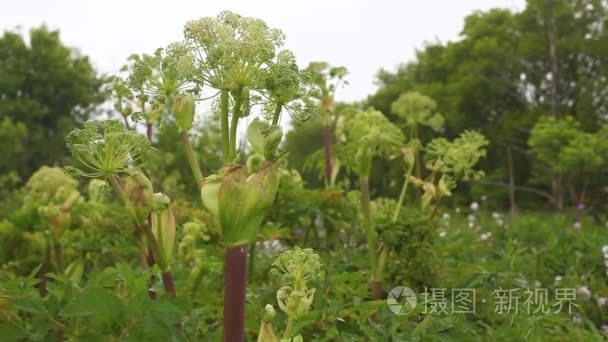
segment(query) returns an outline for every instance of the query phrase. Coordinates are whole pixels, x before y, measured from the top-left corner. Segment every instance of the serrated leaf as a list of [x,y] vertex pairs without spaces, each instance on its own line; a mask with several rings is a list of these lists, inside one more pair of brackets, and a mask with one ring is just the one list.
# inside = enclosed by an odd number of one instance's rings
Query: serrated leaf
[[92,288],[87,290],[76,298],[76,300],[70,303],[62,310],[61,315],[64,317],[76,317],[92,315],[106,315],[110,316],[118,314],[122,307],[122,302],[116,297],[107,291],[101,288]]

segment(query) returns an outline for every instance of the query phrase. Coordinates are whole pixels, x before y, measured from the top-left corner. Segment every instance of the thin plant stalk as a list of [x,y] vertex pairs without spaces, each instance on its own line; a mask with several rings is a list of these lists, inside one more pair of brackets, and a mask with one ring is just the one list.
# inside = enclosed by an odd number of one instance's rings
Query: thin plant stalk
[[222,149],[223,160],[224,166],[228,164],[230,160],[229,154],[230,152],[229,123],[229,91],[225,89],[220,92],[220,121],[221,127]]
[[236,157],[236,147],[237,135],[238,121],[240,117],[241,113],[242,99],[242,87],[238,87],[236,93],[235,100],[232,117],[231,119],[229,147],[230,157],[231,160]]
[[281,103],[277,103],[275,110],[273,114],[272,125],[277,125],[279,121],[282,108],[282,104]]
[[186,131],[181,131],[180,134],[181,139],[184,145],[187,158],[190,167],[196,182],[199,187],[201,186],[203,179],[203,175],[195,155],[194,152],[193,147]]
[[[156,238],[155,238],[149,223],[144,224],[146,225],[139,225],[146,236],[148,243],[151,252],[148,260],[153,260],[155,255],[160,255],[160,252]],[[171,271],[166,271],[161,275],[163,279],[163,284],[165,291],[171,295],[174,299],[176,296],[176,292]],[[124,190],[114,175],[112,175],[106,178],[122,200],[123,199],[126,204],[128,200],[124,191]],[[164,280],[167,279],[167,282]]]
[[289,340],[291,337],[291,332],[293,329],[293,319],[289,318],[288,319],[287,324],[283,334],[283,339]]
[[380,279],[377,278],[378,257],[377,252],[377,234],[374,230],[371,217],[369,185],[369,178],[366,176],[360,175],[361,206],[363,217],[363,223],[367,240],[369,260],[371,268],[372,292],[372,297],[375,301],[380,296],[382,292]]

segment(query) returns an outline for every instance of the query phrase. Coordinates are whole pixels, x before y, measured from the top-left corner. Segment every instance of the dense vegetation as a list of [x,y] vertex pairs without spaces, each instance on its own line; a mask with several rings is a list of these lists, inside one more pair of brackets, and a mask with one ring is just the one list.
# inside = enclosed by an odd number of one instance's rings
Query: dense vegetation
[[[283,48],[285,34],[259,19],[226,12],[185,23],[183,40],[144,54],[131,56],[118,76],[100,76],[86,58],[61,44],[58,33],[42,28],[31,30],[29,43],[17,33],[7,32],[0,39],[0,231],[0,339],[4,341],[217,341],[424,341],[603,340],[608,336],[608,208],[606,204],[608,165],[608,30],[608,4],[598,0],[530,0],[520,14],[501,9],[474,13],[466,19],[460,41],[428,44],[394,72],[380,70],[378,91],[359,103],[337,103],[335,97],[348,83],[348,70],[319,61],[301,67],[293,53]],[[390,301],[401,294],[400,286],[409,286],[417,295],[417,302]],[[454,290],[474,290],[473,297],[461,298]]]

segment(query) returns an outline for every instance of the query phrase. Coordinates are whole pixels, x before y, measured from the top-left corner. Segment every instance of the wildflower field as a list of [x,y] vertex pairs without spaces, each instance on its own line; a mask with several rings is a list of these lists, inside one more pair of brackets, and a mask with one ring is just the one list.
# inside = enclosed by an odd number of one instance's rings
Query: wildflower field
[[467,15],[458,40],[421,45],[415,59],[377,73],[377,89],[361,101],[340,100],[340,94],[351,85],[347,66],[319,61],[304,63],[289,48],[290,37],[261,18],[225,11],[184,22],[182,39],[150,51],[134,51],[117,74],[98,73],[89,59],[63,43],[58,32],[43,26],[28,32],[4,31],[0,43],[0,341],[593,341],[608,340],[608,29],[608,3],[597,0],[527,0],[523,10],[493,9]]

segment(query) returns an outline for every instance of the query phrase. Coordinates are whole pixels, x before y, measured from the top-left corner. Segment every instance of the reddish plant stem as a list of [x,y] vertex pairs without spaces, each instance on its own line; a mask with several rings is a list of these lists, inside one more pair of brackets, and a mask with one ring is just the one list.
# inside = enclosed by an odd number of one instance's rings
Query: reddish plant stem
[[383,291],[381,283],[377,281],[373,281],[372,284],[372,299],[375,300],[381,300],[383,297]]
[[[147,254],[144,250],[144,252],[146,255],[146,261],[149,268],[153,267],[156,262],[155,259],[152,249],[148,246],[147,250]],[[150,275],[149,282],[150,289],[148,290],[148,294],[150,298],[154,300],[157,298],[156,294],[151,288],[154,284],[156,281],[156,276],[154,275]],[[148,217],[147,222],[148,228],[151,227],[151,217],[149,214]]]
[[176,298],[176,290],[175,286],[174,279],[171,272],[167,271],[168,272],[163,272],[161,275],[163,282],[164,288],[166,292],[170,294],[172,298]]
[[331,149],[331,134],[332,136],[331,127],[327,125],[323,127],[323,140],[324,146],[325,168],[325,175],[326,181],[328,185],[331,183],[332,173]]
[[239,342],[244,341],[245,303],[247,280],[247,268],[248,244],[243,245],[228,247],[226,251],[225,262],[224,304],[223,339],[224,342]]
[[150,141],[151,139],[152,141],[153,129],[153,124],[151,123],[147,123],[146,131],[146,135]]

